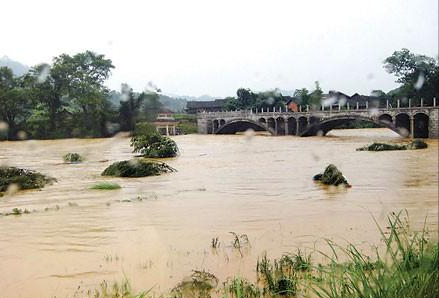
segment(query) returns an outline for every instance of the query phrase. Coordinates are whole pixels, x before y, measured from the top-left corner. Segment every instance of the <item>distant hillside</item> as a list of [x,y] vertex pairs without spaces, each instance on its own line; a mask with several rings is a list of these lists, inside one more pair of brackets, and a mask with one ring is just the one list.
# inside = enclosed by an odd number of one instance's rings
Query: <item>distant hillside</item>
[[6,55],[0,58],[0,67],[4,67],[5,66],[11,68],[14,74],[14,75],[19,76],[26,74],[29,70],[29,67],[17,61],[15,61],[11,59],[7,56]]
[[182,95],[168,94],[167,96],[174,98],[183,99],[187,101],[212,101],[216,99],[218,98],[208,95],[194,96]]
[[[176,98],[169,96],[161,94],[159,96],[159,101],[162,103],[163,107],[164,107],[174,112],[183,112],[186,107],[187,100],[182,98]],[[110,94],[109,100],[114,106],[118,108],[120,105],[121,93],[117,91],[111,91]]]

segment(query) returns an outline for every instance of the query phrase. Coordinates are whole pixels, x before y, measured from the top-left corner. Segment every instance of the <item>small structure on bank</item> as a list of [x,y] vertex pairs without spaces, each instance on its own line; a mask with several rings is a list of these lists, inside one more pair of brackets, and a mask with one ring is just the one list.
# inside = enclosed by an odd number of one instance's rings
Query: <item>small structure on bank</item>
[[162,109],[157,115],[156,119],[153,123],[153,124],[156,128],[157,132],[163,135],[169,136],[170,135],[176,135],[176,125],[179,123],[175,119],[173,115],[174,113],[171,111],[166,109]]

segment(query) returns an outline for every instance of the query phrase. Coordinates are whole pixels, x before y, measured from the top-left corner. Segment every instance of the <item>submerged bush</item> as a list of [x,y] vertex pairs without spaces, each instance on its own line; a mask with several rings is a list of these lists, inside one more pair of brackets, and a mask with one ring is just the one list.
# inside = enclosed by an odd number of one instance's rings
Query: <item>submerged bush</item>
[[382,151],[401,150],[408,150],[423,149],[428,147],[427,143],[426,143],[422,140],[416,139],[411,142],[412,143],[406,144],[396,144],[378,143],[374,143],[357,149],[357,151]]
[[175,172],[173,168],[164,163],[159,162],[155,162],[138,159],[131,159],[133,160],[122,161],[113,163],[104,170],[101,175],[104,176],[130,177],[139,177],[154,176],[162,174],[162,173]]
[[133,147],[133,153],[140,153],[143,157],[158,158],[162,158],[173,157],[177,156],[178,152],[178,148],[176,144],[173,140],[168,137],[160,135],[151,124],[145,123],[140,123],[136,125],[136,129],[132,138],[131,139],[131,147]]
[[67,153],[67,154],[63,156],[63,160],[67,163],[78,163],[83,161],[83,157],[80,154],[76,153]]
[[210,272],[194,270],[190,277],[186,278],[171,290],[171,298],[183,298],[187,297],[202,298],[211,298],[211,291],[217,287],[218,283],[218,278]]
[[17,185],[18,189],[29,189],[42,188],[47,184],[56,181],[56,179],[46,176],[38,172],[30,170],[13,167],[0,167],[0,192],[5,192],[10,185]]
[[318,174],[313,177],[313,180],[322,182],[324,184],[329,185],[333,185],[337,186],[341,184],[348,186],[350,186],[346,179],[341,172],[335,165],[331,164],[326,167],[326,168],[323,174]]
[[120,185],[116,183],[106,182],[99,182],[101,183],[96,183],[96,184],[90,187],[90,189],[99,190],[109,190],[120,189],[121,187]]

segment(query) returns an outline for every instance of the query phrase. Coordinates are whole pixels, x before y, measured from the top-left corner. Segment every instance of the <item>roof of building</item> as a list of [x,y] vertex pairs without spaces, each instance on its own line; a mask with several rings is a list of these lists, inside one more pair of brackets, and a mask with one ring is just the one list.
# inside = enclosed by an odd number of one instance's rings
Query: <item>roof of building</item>
[[188,101],[187,104],[187,109],[193,109],[212,108],[220,108],[224,107],[226,100],[224,99],[217,99],[213,101]]

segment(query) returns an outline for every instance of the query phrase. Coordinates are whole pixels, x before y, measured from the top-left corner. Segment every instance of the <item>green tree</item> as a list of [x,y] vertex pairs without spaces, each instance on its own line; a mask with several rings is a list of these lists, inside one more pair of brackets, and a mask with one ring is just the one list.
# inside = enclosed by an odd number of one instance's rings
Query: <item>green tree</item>
[[[58,134],[58,116],[62,106],[63,106],[62,97],[62,84],[51,75],[51,66],[48,64],[40,64],[31,68],[29,72],[25,77],[26,85],[30,88],[30,92],[33,99],[38,102],[37,109],[33,114],[32,121],[33,119],[33,129],[38,136],[42,138],[47,137],[56,137]],[[45,131],[44,135],[37,131],[38,129],[38,125],[41,125],[41,130]],[[44,119],[49,121],[40,121]]]
[[310,93],[309,98],[309,102],[308,104],[312,106],[313,109],[315,109],[322,105],[322,98],[323,92],[318,81],[316,81],[315,84],[315,90]]
[[145,98],[145,93],[137,94],[134,93],[132,88],[130,88],[128,84],[122,84],[121,89],[121,97],[119,110],[121,129],[123,131],[131,131],[134,129],[136,121],[138,118],[139,111],[142,103]]
[[7,123],[7,131],[6,135],[7,139],[12,140],[17,139],[17,132],[24,128],[26,120],[30,113],[32,107],[32,103],[30,99],[28,90],[24,87],[23,78],[15,78],[13,75],[12,70],[7,67],[0,67],[0,121]]
[[107,99],[109,91],[103,84],[110,74],[112,68],[114,68],[110,59],[106,59],[104,55],[97,54],[89,51],[71,56],[64,54],[54,58],[53,65],[51,69],[51,75],[57,83],[63,95],[63,99],[69,106],[70,111],[72,111],[81,125],[78,128],[80,135],[103,136],[107,134],[106,123],[108,116],[111,112],[109,103]]
[[297,98],[298,100],[298,104],[305,105],[309,105],[310,101],[310,96],[309,91],[305,88],[301,88],[303,89],[296,89],[293,96]]
[[162,107],[162,105],[160,101],[159,100],[159,95],[155,92],[148,91],[142,93],[142,100],[141,115],[140,113],[139,117],[141,120],[150,122],[155,120],[157,117],[157,115]]
[[422,55],[415,54],[404,48],[400,51],[396,51],[384,61],[384,67],[389,73],[394,74],[397,78],[396,82],[400,83],[401,87],[397,90],[399,98],[404,97],[413,99],[413,104],[419,104],[421,98],[424,98],[426,104],[432,104],[433,97],[438,98],[439,82],[439,66],[438,59]]

